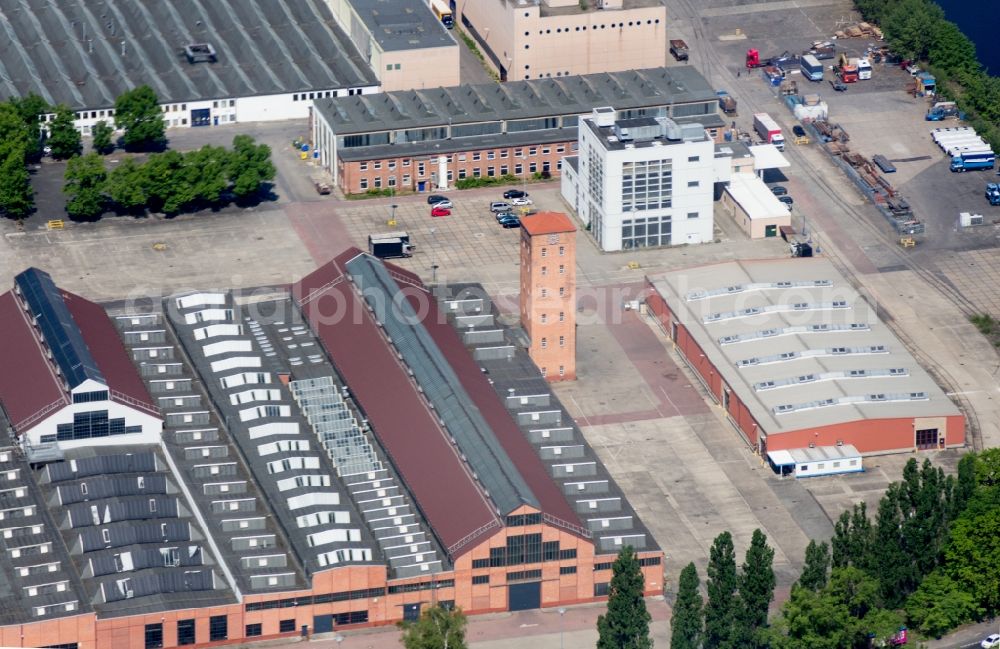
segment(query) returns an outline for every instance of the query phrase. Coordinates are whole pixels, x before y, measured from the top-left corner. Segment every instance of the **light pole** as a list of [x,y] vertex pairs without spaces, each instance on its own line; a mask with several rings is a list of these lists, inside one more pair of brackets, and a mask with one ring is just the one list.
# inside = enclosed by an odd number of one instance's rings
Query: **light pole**
[[566,612],[565,608],[560,607],[558,610],[560,617],[560,649],[564,649],[564,644],[563,621],[563,617]]

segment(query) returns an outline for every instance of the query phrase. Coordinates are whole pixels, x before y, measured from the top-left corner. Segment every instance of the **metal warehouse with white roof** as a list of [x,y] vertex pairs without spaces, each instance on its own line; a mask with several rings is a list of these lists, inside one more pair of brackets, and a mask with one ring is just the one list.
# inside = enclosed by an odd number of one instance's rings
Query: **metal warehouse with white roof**
[[825,258],[725,262],[650,277],[647,304],[693,370],[739,429],[762,456],[772,451],[853,445],[861,455],[963,446],[965,418],[865,300]]

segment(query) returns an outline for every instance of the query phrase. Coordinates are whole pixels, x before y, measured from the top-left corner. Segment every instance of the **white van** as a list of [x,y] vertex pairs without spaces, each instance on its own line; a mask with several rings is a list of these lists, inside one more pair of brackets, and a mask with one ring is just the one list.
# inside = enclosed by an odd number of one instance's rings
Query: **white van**
[[863,58],[858,60],[858,76],[859,80],[870,80],[872,77],[872,68],[870,62],[866,59]]

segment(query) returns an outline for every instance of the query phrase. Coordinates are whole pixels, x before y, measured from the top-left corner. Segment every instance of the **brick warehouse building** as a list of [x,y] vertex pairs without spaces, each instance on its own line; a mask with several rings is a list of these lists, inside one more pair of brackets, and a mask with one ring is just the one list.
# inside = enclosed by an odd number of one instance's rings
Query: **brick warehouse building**
[[702,124],[716,141],[721,141],[725,121],[718,113],[718,99],[714,89],[695,68],[686,66],[508,82],[504,84],[467,85],[317,100],[313,108],[311,137],[320,166],[329,172],[345,194],[362,193],[370,189],[395,188],[399,191],[431,191],[449,186],[458,178],[498,177],[509,173],[518,176],[547,172],[557,177],[563,157],[576,150],[578,117],[590,113],[595,106],[612,106],[621,118],[655,116]]
[[[134,364],[163,419],[162,437],[154,443],[127,434],[97,446],[55,446],[29,463],[15,429],[0,411],[0,428],[13,436],[0,453],[0,502],[3,506],[0,645],[143,649],[280,637],[413,619],[430,602],[459,606],[471,613],[555,606],[605,597],[614,555],[626,544],[638,549],[649,595],[662,591],[662,553],[576,426],[521,351],[513,349],[481,298],[437,301],[414,276],[352,249],[295,285],[289,296],[244,304],[226,292],[189,293],[165,299],[162,312],[115,315],[119,334],[103,342],[90,332],[94,320],[75,321],[85,345],[115,347]],[[48,363],[43,336],[36,362]]]
[[726,262],[647,277],[650,292],[645,304],[714,399],[724,408],[731,422],[761,455],[771,458],[775,451],[854,446],[862,454],[869,454],[960,447],[965,443],[963,415],[865,301],[825,258]]

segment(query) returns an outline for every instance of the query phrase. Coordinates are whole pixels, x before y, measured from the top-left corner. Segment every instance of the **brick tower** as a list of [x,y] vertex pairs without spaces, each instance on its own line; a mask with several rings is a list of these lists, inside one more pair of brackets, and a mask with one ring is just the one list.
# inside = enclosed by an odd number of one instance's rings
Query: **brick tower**
[[529,354],[548,381],[572,380],[576,379],[575,368],[576,337],[575,227],[566,214],[555,212],[542,212],[522,218],[520,286],[520,311],[521,323],[530,340]]

